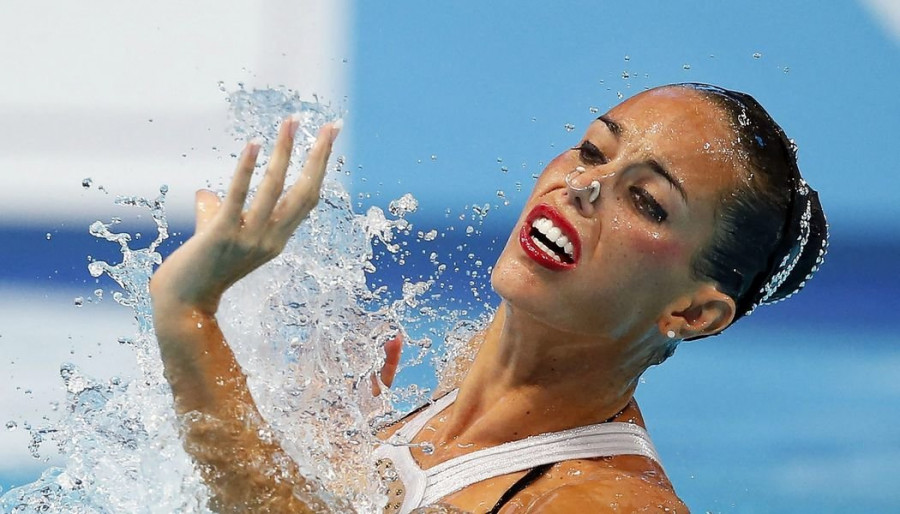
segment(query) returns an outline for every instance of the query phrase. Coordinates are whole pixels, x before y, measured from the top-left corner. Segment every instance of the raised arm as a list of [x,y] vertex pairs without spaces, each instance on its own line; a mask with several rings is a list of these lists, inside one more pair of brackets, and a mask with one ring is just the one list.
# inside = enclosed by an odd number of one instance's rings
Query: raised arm
[[323,512],[325,508],[261,417],[247,387],[245,375],[224,338],[215,316],[223,293],[236,282],[280,253],[291,235],[317,203],[332,145],[340,129],[340,122],[323,127],[297,182],[282,196],[286,173],[299,120],[291,117],[283,122],[266,173],[248,210],[243,208],[260,146],[258,142],[250,142],[243,151],[226,197],[222,201],[211,191],[199,191],[196,197],[196,233],[161,265],[150,282],[155,328],[167,380],[172,388],[177,414],[184,424],[185,448],[197,463],[212,493],[210,508],[222,512]]

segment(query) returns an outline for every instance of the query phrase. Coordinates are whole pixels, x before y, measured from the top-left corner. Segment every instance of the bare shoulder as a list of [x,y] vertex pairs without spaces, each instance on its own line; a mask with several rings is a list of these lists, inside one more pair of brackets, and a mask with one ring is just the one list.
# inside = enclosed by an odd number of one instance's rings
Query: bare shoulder
[[638,512],[674,514],[689,513],[689,509],[678,497],[667,481],[663,482],[637,474],[610,469],[592,473],[582,481],[566,483],[545,491],[533,498],[524,512],[528,514],[547,514],[579,512]]

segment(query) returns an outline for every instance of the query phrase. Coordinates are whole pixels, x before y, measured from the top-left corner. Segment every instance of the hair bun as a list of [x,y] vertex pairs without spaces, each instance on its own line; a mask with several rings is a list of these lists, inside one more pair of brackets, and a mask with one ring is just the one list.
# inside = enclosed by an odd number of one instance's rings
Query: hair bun
[[828,244],[828,225],[817,193],[800,176],[794,176],[791,200],[791,215],[777,250],[773,254],[776,258],[764,284],[750,304],[747,315],[760,305],[776,303],[790,297],[802,289],[824,261]]

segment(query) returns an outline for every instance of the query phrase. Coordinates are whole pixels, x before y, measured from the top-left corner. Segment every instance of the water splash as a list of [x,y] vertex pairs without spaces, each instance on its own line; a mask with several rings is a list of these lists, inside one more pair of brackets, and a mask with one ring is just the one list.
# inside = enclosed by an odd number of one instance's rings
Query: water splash
[[[372,274],[388,261],[374,249],[378,244],[401,266],[412,254],[405,241],[413,226],[407,218],[419,205],[411,194],[389,203],[388,214],[374,206],[364,215],[353,214],[349,195],[333,168],[326,178],[319,207],[304,222],[278,258],[234,286],[224,298],[217,318],[248,378],[248,383],[260,411],[283,446],[320,491],[330,491],[325,499],[335,511],[375,512],[385,503],[371,454],[375,444],[373,426],[400,416],[397,405],[419,403],[431,391],[414,383],[372,398],[368,378],[383,362],[382,344],[399,334],[414,351],[401,367],[412,367],[427,360],[445,376],[455,376],[467,356],[461,349],[482,324],[464,319],[476,311],[447,302],[441,291],[454,289],[443,262],[429,278],[405,279],[398,292],[370,284]],[[121,195],[114,202],[150,213],[157,235],[146,247],[131,248],[139,238],[126,232],[116,232],[120,219],[90,224],[90,234],[119,246],[121,262],[89,261],[88,270],[93,277],[108,276],[120,287],[111,294],[116,302],[133,311],[138,333],[118,340],[133,350],[139,369],[139,377],[100,379],[88,376],[71,363],[62,364],[59,371],[67,393],[60,421],[37,426],[18,424],[31,435],[30,452],[38,459],[51,444],[65,457],[65,467],[48,469],[36,482],[10,490],[0,498],[0,512],[106,513],[111,512],[207,512],[208,491],[182,444],[170,390],[164,378],[154,333],[148,285],[154,268],[163,261],[158,248],[170,236],[165,212],[166,186],[155,199]],[[293,155],[298,162],[321,125],[337,117],[327,104],[302,101],[293,90],[240,90],[229,96],[236,140],[259,136],[272,143],[279,123],[288,114],[302,113],[299,148]],[[438,238],[437,230],[425,230],[419,240],[423,245]],[[470,273],[462,264],[453,263],[455,271]],[[466,262],[482,262],[469,251]],[[433,251],[429,260],[437,265],[439,258]],[[439,257],[453,262],[452,254]]]

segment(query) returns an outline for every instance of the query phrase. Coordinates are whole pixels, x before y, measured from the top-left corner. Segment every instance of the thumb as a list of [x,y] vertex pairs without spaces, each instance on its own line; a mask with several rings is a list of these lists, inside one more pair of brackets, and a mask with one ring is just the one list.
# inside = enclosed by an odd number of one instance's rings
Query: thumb
[[399,335],[385,343],[384,347],[386,355],[385,363],[381,371],[382,382],[389,387],[391,386],[397,371],[399,365],[402,348],[402,339]]
[[[379,374],[382,383],[388,387],[392,385],[394,379],[399,365],[402,348],[402,337],[398,335],[384,344],[384,350],[386,355],[384,364]],[[372,380],[372,391],[374,396],[378,396],[381,392],[378,382],[378,378],[373,373]]]
[[195,219],[196,217],[195,233],[201,232],[209,223],[218,211],[221,202],[217,195],[213,192],[208,190],[198,190],[195,195]]

